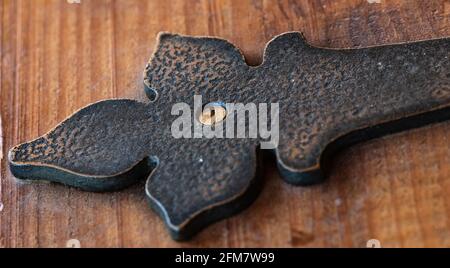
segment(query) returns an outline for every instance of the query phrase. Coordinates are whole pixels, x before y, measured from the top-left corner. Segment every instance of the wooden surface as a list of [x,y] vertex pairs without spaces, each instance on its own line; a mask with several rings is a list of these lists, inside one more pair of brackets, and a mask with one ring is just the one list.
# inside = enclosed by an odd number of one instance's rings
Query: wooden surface
[[450,1],[301,1],[240,0],[232,1],[187,1],[81,0],[81,4],[70,4],[63,0],[48,1],[34,0],[0,0],[1,63],[0,68],[1,150],[3,154],[0,177],[0,200],[3,206],[0,216],[0,247],[64,247],[68,239],[78,239],[83,247],[157,247],[180,246],[221,247],[262,246],[363,247],[368,239],[377,238],[384,247],[421,247],[450,246],[450,121],[364,143],[341,152],[334,162],[330,178],[322,185],[307,188],[293,187],[282,182],[273,164],[267,163],[264,190],[256,202],[241,214],[208,227],[189,243],[176,243],[170,239],[161,221],[150,209],[146,202],[142,183],[121,192],[104,194],[84,192],[56,184],[25,184],[16,181],[8,170],[6,153],[11,146],[43,134],[77,109],[91,102],[112,97],[143,98],[142,71],[153,49],[158,31],[170,31],[193,35],[214,35],[229,39],[243,50],[249,64],[259,64],[264,44],[275,35],[290,30],[303,31],[308,40],[316,45],[337,48],[391,43],[450,36]]

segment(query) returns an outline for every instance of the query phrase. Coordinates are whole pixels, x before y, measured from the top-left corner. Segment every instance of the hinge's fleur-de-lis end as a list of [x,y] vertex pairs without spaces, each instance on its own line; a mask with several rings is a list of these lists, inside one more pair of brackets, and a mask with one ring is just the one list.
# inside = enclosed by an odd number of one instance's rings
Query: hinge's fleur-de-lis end
[[[258,157],[262,140],[259,136],[248,138],[214,138],[174,137],[172,126],[177,117],[172,110],[175,104],[183,103],[192,108],[195,94],[202,96],[203,103],[277,104],[279,108],[278,133],[278,146],[274,149],[281,175],[287,182],[298,185],[307,185],[319,182],[324,178],[330,157],[337,150],[356,142],[450,118],[450,87],[449,38],[359,49],[328,49],[309,45],[300,33],[291,32],[275,37],[266,47],[262,65],[249,67],[239,50],[227,41],[218,38],[182,36],[168,33],[160,33],[155,51],[144,72],[144,86],[150,102],[118,99],[97,102],[78,111],[48,133],[37,139],[12,148],[9,153],[10,169],[17,178],[32,180],[47,180],[73,186],[90,191],[119,190],[147,176],[146,193],[152,207],[164,220],[173,238],[179,240],[187,239],[207,225],[241,211],[255,199],[261,187],[261,180],[258,175]],[[189,116],[194,120],[199,119],[195,108]],[[226,118],[234,116],[229,110]],[[245,121],[245,128],[252,122]]]
[[32,141],[18,145],[11,149],[9,153],[10,170],[18,178],[26,180],[47,180],[77,187],[89,191],[112,191],[121,189],[130,185],[139,179],[145,177],[151,172],[153,164],[148,156],[144,154],[142,147],[143,137],[147,135],[139,125],[144,121],[151,118],[145,104],[132,100],[118,99],[97,102],[79,110],[48,133]]

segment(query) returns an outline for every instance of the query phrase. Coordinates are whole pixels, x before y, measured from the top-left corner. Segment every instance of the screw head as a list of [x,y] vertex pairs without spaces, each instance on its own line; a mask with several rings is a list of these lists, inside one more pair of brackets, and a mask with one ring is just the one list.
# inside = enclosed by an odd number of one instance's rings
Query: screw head
[[218,123],[222,121],[226,118],[227,112],[224,106],[218,103],[212,103],[205,105],[205,106],[199,117],[199,122],[203,124],[204,125],[213,125]]
[[79,240],[77,239],[71,239],[66,242],[66,247],[69,248],[81,248],[81,244]]

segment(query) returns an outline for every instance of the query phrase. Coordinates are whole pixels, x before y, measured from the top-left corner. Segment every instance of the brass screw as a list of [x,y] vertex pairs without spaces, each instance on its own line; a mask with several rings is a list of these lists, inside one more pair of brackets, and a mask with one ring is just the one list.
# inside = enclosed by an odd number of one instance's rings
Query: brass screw
[[81,245],[79,240],[77,239],[71,239],[66,242],[66,247],[69,248],[81,248]]
[[222,105],[218,104],[210,104],[205,106],[199,117],[199,121],[204,125],[213,125],[220,122],[224,120],[227,114],[226,110]]

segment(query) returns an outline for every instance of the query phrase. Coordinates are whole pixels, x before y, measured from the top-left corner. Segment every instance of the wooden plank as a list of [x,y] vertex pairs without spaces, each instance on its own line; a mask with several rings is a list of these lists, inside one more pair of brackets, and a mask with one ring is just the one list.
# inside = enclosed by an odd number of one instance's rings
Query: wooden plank
[[6,153],[11,146],[45,133],[56,124],[79,108],[93,101],[111,97],[144,98],[142,86],[142,71],[153,50],[156,35],[160,30],[195,35],[215,35],[228,39],[240,47],[251,65],[259,65],[265,43],[275,35],[287,31],[302,31],[310,42],[316,45],[336,48],[364,46],[450,36],[450,1],[365,1],[361,0],[341,1],[264,0],[246,1],[171,0],[157,1],[119,0],[81,0],[81,4],[70,4],[63,0],[2,0],[0,6],[1,33],[0,100],[1,121],[0,128],[0,147],[3,153],[0,172],[0,201],[4,205],[0,215],[0,247],[64,247],[68,239],[79,239],[82,247],[166,247],[191,246],[196,247],[321,246],[362,247],[371,238],[379,239],[383,246],[401,247],[412,246],[450,246],[450,123],[446,122],[360,144],[342,152],[337,158],[328,181],[322,185],[306,188],[294,187],[281,182],[273,164],[266,164],[265,188],[258,200],[248,209],[239,215],[211,226],[190,242],[176,243],[170,239],[161,221],[149,208],[145,200],[142,183],[118,193],[108,194],[89,193],[54,184],[26,184],[16,182],[7,168]]

